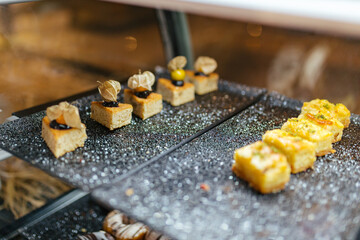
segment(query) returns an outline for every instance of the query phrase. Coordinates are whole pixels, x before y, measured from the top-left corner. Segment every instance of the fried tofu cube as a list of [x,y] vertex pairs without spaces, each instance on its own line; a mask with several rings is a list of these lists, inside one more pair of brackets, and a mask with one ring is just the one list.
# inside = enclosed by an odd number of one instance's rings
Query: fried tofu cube
[[339,103],[335,105],[324,99],[316,99],[309,102],[304,102],[303,106],[301,110],[301,114],[304,114],[309,113],[315,115],[322,115],[326,117],[328,119],[334,118],[341,122],[344,126],[344,129],[348,127],[350,123],[350,111],[344,105]]
[[320,127],[305,119],[291,118],[282,126],[281,130],[291,133],[293,135],[298,136],[315,144],[315,151],[317,156],[322,156],[331,153],[336,152],[332,148],[333,133],[330,132]]
[[305,119],[310,121],[316,125],[323,128],[324,129],[333,133],[333,137],[332,141],[333,143],[341,140],[343,132],[344,126],[341,122],[334,118],[327,118],[325,115],[321,114],[316,114],[316,115],[309,113],[300,114],[298,118],[301,119]]
[[209,93],[218,89],[218,85],[219,75],[216,73],[211,73],[208,75],[196,75],[194,71],[188,70],[186,70],[186,76],[185,80],[195,85],[195,93],[199,95],[201,95]]
[[150,117],[155,115],[161,111],[163,107],[162,100],[162,95],[155,93],[152,92],[147,98],[142,98],[138,97],[134,94],[134,90],[126,89],[124,91],[124,102],[132,105],[133,107],[133,113],[137,116],[144,120]]
[[191,83],[184,82],[184,86],[177,86],[173,85],[171,80],[163,78],[158,79],[157,88],[157,92],[162,95],[163,99],[164,100],[168,102],[173,106],[178,106],[185,103],[192,101],[195,99],[195,88],[193,84]]
[[129,104],[124,104],[120,103],[119,102],[117,107],[107,107],[103,106],[103,102],[99,101],[95,102],[91,102],[91,113],[90,117],[94,120],[98,122],[111,130],[127,125],[131,123],[133,107]]
[[264,134],[262,138],[264,142],[271,146],[275,147],[286,156],[288,162],[291,168],[291,173],[297,173],[305,170],[312,167],[316,159],[315,149],[315,145],[311,142],[301,138],[293,135],[285,131],[278,129],[268,131]]
[[232,167],[233,172],[240,178],[248,182],[251,187],[264,194],[277,192],[283,189],[288,181],[290,180],[290,167],[285,156],[276,149],[261,141],[259,141],[235,150],[234,157],[235,162]]
[[42,120],[42,136],[49,148],[56,158],[61,156],[68,152],[74,151],[77,147],[83,147],[86,139],[87,139],[86,128],[83,123],[81,129],[74,128],[66,129],[55,129],[50,127],[50,120],[46,115]]

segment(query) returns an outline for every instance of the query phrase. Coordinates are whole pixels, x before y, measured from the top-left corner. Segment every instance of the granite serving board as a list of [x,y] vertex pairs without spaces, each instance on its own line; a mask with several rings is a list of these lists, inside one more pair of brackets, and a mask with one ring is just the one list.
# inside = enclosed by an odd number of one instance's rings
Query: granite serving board
[[284,190],[275,194],[262,195],[251,189],[247,183],[237,178],[231,171],[234,150],[261,139],[266,130],[278,128],[290,117],[295,117],[300,113],[301,102],[275,94],[269,94],[256,104],[153,163],[116,183],[96,189],[91,195],[108,208],[117,208],[134,218],[147,224],[157,230],[178,239],[332,239],[354,239],[358,230],[360,219],[360,115],[352,115],[350,127],[344,130],[343,140],[333,145],[336,153],[317,158],[313,168],[301,173],[291,175],[291,179]]
[[[0,148],[1,148],[51,174],[77,187],[87,191],[103,184],[109,183],[118,177],[123,175],[149,161],[154,159],[161,154],[165,154],[168,150],[184,143],[190,138],[212,126],[217,124],[233,114],[240,111],[258,100],[265,90],[245,86],[221,80],[219,84],[219,90],[202,96],[197,95],[195,101],[176,107],[164,103],[162,112],[144,121],[134,116],[131,124],[116,130],[111,131],[90,118],[90,102],[102,99],[98,93],[79,99],[73,102],[79,109],[82,122],[86,125],[88,138],[85,142],[85,146],[56,159],[47,146],[41,136],[41,120],[45,115],[45,110],[14,121],[0,125]],[[122,102],[122,90],[119,101]]]
[[21,228],[20,233],[25,239],[32,240],[37,240],[44,239],[42,240],[57,239],[76,239],[78,235],[83,235],[101,230],[103,221],[109,211],[98,205],[98,204],[91,200],[89,194],[73,203],[51,215],[43,220],[30,227]]

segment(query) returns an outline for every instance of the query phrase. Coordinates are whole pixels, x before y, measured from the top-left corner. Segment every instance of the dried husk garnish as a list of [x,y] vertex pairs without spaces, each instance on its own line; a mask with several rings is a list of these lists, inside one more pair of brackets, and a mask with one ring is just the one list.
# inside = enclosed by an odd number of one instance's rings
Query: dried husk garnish
[[142,73],[139,70],[139,74],[136,74],[132,76],[128,79],[128,87],[132,89],[141,88],[141,87],[146,89],[150,91],[152,91],[152,85],[154,84],[155,80],[155,76],[152,72],[148,71],[146,71]]
[[0,193],[0,197],[3,201],[2,205],[0,205],[0,209],[6,209],[12,212],[15,218],[16,219],[23,216],[32,211],[42,206],[50,199],[54,198],[67,191],[71,188],[59,180],[48,175],[42,171],[21,160],[14,157],[8,159],[0,162],[0,179],[2,184]]
[[168,67],[169,71],[174,71],[178,69],[183,69],[185,66],[187,62],[186,58],[183,56],[178,56],[174,58],[168,63]]
[[103,100],[107,102],[116,102],[117,100],[117,95],[120,91],[121,90],[121,86],[119,82],[114,80],[110,80],[106,81],[104,83],[98,82],[100,84],[98,88],[99,92],[101,95]]
[[78,108],[72,105],[67,102],[61,102],[59,105],[55,105],[47,108],[46,113],[50,121],[55,120],[63,116],[63,117],[65,121],[66,125],[71,126],[69,127],[80,129],[84,127],[81,123],[80,117],[79,113]]
[[194,67],[197,72],[201,72],[207,75],[213,72],[214,72],[217,67],[217,63],[215,59],[205,56],[199,56],[195,62]]

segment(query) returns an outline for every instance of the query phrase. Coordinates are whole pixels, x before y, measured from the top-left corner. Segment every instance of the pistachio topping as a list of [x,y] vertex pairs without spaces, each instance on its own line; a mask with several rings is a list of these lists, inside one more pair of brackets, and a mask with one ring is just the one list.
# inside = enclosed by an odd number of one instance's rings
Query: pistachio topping
[[213,72],[214,72],[217,67],[217,63],[215,59],[205,56],[199,56],[195,62],[194,67],[197,72],[201,72],[207,75]]
[[98,83],[100,84],[98,88],[99,92],[101,95],[103,100],[109,102],[116,102],[117,100],[117,95],[120,91],[121,90],[121,86],[119,82],[114,80],[109,80],[103,83],[99,82]]
[[62,102],[58,105],[55,105],[47,108],[46,113],[50,121],[56,120],[57,119],[63,117],[64,120],[66,125],[71,127],[80,129],[84,127],[81,123],[79,112],[77,107],[71,105],[67,102]]
[[183,56],[178,56],[169,61],[168,66],[169,71],[174,71],[179,69],[183,69],[185,66],[187,62],[186,58]]
[[144,88],[149,91],[152,91],[152,85],[154,84],[155,80],[155,76],[152,72],[148,71],[143,72],[142,74],[140,70],[139,69],[139,74],[136,74],[132,76],[128,79],[128,87],[135,90],[139,88]]

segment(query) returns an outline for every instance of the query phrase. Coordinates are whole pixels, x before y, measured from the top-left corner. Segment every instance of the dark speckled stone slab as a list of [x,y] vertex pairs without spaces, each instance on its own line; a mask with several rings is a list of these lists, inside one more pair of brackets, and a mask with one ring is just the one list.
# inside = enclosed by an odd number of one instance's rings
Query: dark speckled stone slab
[[[354,239],[360,222],[360,116],[352,115],[350,127],[344,131],[343,140],[335,145],[336,153],[318,158],[313,169],[291,176],[291,180],[283,191],[276,194],[262,195],[252,190],[247,183],[237,178],[232,172],[233,154],[235,149],[261,139],[262,134],[267,130],[278,128],[289,118],[297,116],[300,111],[301,103],[272,93],[260,102],[143,169],[111,186],[104,186],[94,191],[93,196],[109,207],[120,209],[129,215],[177,239],[338,239]],[[202,189],[200,184],[205,184],[209,187],[208,191]],[[133,195],[126,193],[127,188],[133,190]]]
[[29,162],[51,174],[56,176],[75,186],[84,190],[88,190],[100,185],[107,183],[135,168],[171,148],[212,124],[237,111],[251,104],[265,91],[225,81],[219,81],[219,91],[201,96],[197,96],[195,101],[174,108],[165,102],[162,112],[144,121],[134,116],[131,124],[116,130],[110,131],[90,118],[90,101],[99,100],[101,95],[97,94],[82,98],[73,103],[79,108],[82,121],[86,124],[88,137],[84,147],[76,149],[74,152],[68,153],[58,159],[54,157],[41,137],[41,120],[46,113],[43,111],[0,126],[0,148],[10,152],[16,156]]
[[30,240],[69,239],[76,239],[78,235],[83,235],[101,230],[103,221],[109,211],[100,206],[90,199],[89,195],[84,197],[46,218],[42,221],[30,227],[22,228],[20,231],[23,236]]

